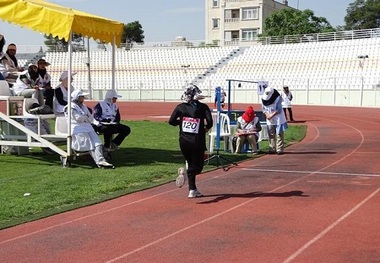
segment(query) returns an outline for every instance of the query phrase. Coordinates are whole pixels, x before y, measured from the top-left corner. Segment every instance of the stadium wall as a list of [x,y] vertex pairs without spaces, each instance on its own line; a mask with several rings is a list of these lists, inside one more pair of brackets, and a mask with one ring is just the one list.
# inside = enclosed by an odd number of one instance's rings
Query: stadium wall
[[[380,29],[334,33],[331,39],[321,37],[307,38],[302,43],[274,44],[257,45],[248,47],[180,48],[116,50],[115,88],[123,95],[122,101],[179,101],[184,88],[191,83],[198,85],[208,97],[208,102],[213,102],[215,87],[220,86],[227,90],[228,86],[227,79],[236,79],[230,86],[230,100],[234,103],[260,103],[260,98],[257,94],[257,84],[243,81],[268,81],[269,85],[279,90],[286,84],[294,94],[294,104],[307,105],[322,105],[378,107],[380,103],[379,89],[380,85]],[[74,52],[72,59],[73,71],[77,72],[73,84],[75,88],[90,91],[94,100],[102,99],[106,90],[111,89],[112,77],[111,64],[112,51],[90,51],[90,59],[87,52]],[[64,52],[45,52],[44,57],[51,64],[48,69],[52,76],[52,86],[58,85],[58,79],[62,71],[67,69],[68,61],[68,54]]]

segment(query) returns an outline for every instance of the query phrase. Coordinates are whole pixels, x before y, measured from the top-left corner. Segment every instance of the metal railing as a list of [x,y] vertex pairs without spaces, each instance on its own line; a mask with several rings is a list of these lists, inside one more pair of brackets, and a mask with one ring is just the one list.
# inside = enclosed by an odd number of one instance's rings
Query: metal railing
[[[316,42],[333,41],[359,39],[368,38],[375,38],[380,37],[380,28],[374,28],[372,29],[358,30],[340,31],[327,33],[292,35],[277,37],[257,37],[251,40],[246,40],[237,38],[232,41],[227,41],[213,40],[212,43],[208,43],[204,40],[186,40],[182,42],[176,41],[148,42],[142,43],[122,44],[119,48],[123,50],[138,49],[153,49],[176,48],[187,48],[206,47],[210,45],[215,46],[215,43],[225,46],[237,45],[238,46],[247,46],[260,44],[265,45],[300,43]],[[26,45],[18,44],[18,53],[30,53],[47,52],[53,49],[46,46],[34,45]],[[94,43],[90,46],[90,50],[111,50],[111,46],[105,45],[103,49],[99,49],[98,43]]]

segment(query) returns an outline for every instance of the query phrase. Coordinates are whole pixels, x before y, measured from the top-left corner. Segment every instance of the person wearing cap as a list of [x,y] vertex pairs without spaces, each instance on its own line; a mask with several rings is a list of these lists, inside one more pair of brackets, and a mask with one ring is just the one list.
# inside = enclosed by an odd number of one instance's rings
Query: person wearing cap
[[201,91],[196,85],[190,85],[185,91],[181,98],[183,102],[175,107],[169,119],[168,123],[173,126],[179,126],[179,143],[181,151],[187,162],[188,169],[182,168],[178,168],[178,176],[176,180],[176,186],[181,187],[184,185],[187,175],[189,190],[188,198],[194,198],[203,196],[196,186],[196,175],[202,172],[204,164],[204,156],[206,149],[206,133],[213,127],[213,121],[210,108],[205,104],[198,101],[205,97],[201,95]]
[[37,72],[37,66],[33,64],[30,64],[27,70],[23,71],[18,77],[15,84],[13,86],[13,91],[16,95],[20,96],[24,96],[26,98],[35,98],[37,99],[40,106],[44,106],[44,100],[43,93],[40,89],[38,85],[39,81],[39,76]]
[[[129,135],[131,131],[130,127],[127,126],[120,123],[121,117],[119,109],[116,103],[117,99],[122,97],[114,90],[108,90],[105,95],[104,100],[96,104],[94,108],[94,117],[96,121],[95,126],[96,131],[103,133],[104,139],[104,150],[108,152],[115,149],[118,149],[121,144],[125,138]],[[112,137],[115,133],[117,135],[113,140]]]
[[12,43],[8,45],[6,53],[4,54],[0,60],[0,72],[7,81],[12,85],[15,83],[18,77],[19,73],[23,71],[23,68],[18,66],[18,61],[15,55],[16,55],[17,49],[15,44],[13,43]]
[[43,94],[45,99],[45,105],[47,105],[53,108],[53,105],[54,91],[51,86],[51,77],[49,73],[47,73],[46,67],[50,65],[50,63],[46,62],[45,59],[40,58],[37,63],[37,68],[38,66],[37,72],[39,75],[39,80],[38,84],[41,90],[43,90]]
[[251,148],[254,155],[258,154],[257,142],[258,138],[258,134],[262,128],[259,119],[255,114],[253,107],[249,106],[243,114],[242,116],[238,117],[236,126],[235,135],[237,137],[236,142],[236,148],[235,152],[236,154],[240,153],[245,142],[247,140]]
[[[55,113],[58,114],[64,114],[64,108],[68,103],[68,99],[70,98],[68,92],[68,71],[63,71],[59,78],[60,84],[54,89],[55,103]],[[77,73],[73,72],[72,72],[71,76],[73,76]],[[71,90],[74,90],[74,88],[71,84]],[[73,78],[70,79],[73,80]]]
[[294,121],[293,116],[291,101],[292,101],[293,97],[292,93],[289,91],[289,87],[284,85],[283,90],[281,93],[282,102],[282,106],[285,116],[286,119],[288,120],[286,109],[289,113],[290,121],[292,122]]
[[[91,124],[93,121],[93,117],[88,108],[84,103],[85,95],[82,90],[74,90],[71,94],[72,103],[71,104],[71,123],[72,145],[72,149],[79,152],[88,151],[98,167],[111,168],[115,167],[113,165],[107,162],[103,154],[103,146],[101,140],[93,128]],[[67,115],[67,106],[65,109],[66,117]]]
[[272,87],[268,87],[264,89],[264,93],[262,96],[262,110],[266,117],[267,126],[269,138],[269,153],[283,154],[284,148],[284,132],[288,127],[283,109],[282,108],[282,99],[278,91]]

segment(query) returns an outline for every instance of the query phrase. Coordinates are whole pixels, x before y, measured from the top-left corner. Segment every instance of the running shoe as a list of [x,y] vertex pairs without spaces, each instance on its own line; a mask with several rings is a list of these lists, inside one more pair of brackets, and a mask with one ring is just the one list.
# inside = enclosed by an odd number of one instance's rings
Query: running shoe
[[185,168],[182,167],[178,169],[178,177],[176,179],[176,186],[180,188],[185,184],[187,175],[187,172]]
[[188,198],[194,198],[201,197],[204,195],[196,189],[194,190],[190,190],[188,196]]

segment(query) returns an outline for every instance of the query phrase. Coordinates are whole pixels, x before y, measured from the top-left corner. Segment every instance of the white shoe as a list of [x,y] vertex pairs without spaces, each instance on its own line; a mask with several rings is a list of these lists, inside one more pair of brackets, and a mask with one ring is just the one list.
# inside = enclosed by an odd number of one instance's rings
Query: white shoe
[[190,190],[188,196],[190,198],[194,198],[201,197],[204,195],[196,189],[194,190]]
[[29,113],[32,113],[33,114],[43,109],[45,107],[43,106],[38,106],[38,107],[30,109],[29,108]]
[[102,161],[101,161],[97,164],[99,168],[103,168],[101,167],[108,168],[113,168],[114,166],[106,161],[104,160]]
[[187,175],[187,172],[185,168],[182,167],[178,169],[178,177],[176,179],[176,186],[180,188],[185,184]]

